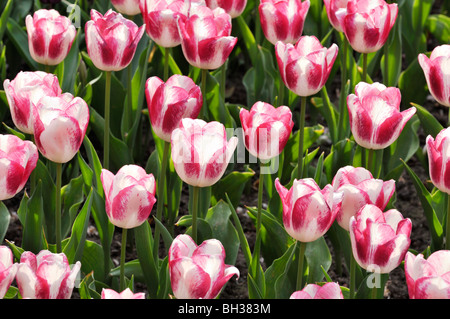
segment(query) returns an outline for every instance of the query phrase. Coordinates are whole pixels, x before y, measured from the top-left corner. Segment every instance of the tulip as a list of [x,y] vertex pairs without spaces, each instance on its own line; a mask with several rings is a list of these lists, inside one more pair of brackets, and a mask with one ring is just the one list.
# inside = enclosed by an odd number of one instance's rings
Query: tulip
[[12,81],[6,79],[3,84],[8,103],[10,107],[11,116],[14,123],[17,128],[24,133],[29,134],[33,134],[32,106],[37,104],[42,96],[57,96],[61,94],[61,89],[59,85],[58,78],[54,75],[39,71],[32,72],[26,71],[20,71]]
[[288,191],[280,182],[278,177],[275,181],[275,186],[281,200],[283,209],[283,224],[288,234],[296,240],[299,245],[299,262],[297,278],[297,290],[302,289],[303,261],[307,242],[311,242],[317,240],[327,232],[333,223],[340,208],[342,198],[342,194],[334,192],[333,187],[329,184],[325,186],[322,190],[313,179],[309,178],[299,180],[295,179],[291,188]]
[[63,61],[69,52],[76,35],[76,30],[69,18],[62,16],[54,9],[49,10],[41,9],[34,12],[33,16],[28,15],[25,20],[28,36],[29,51],[32,58],[37,62],[46,65],[56,65]]
[[310,1],[308,0],[302,2],[301,0],[262,0],[259,5],[260,21],[263,32],[268,41],[275,45],[279,41],[285,44],[290,43],[296,43],[302,35],[304,23],[310,6]]
[[384,274],[388,273],[400,265],[403,260],[411,242],[410,237],[412,226],[410,218],[403,218],[402,214],[396,209],[390,209],[384,213],[381,209],[374,205],[369,204],[361,208],[356,215],[350,218],[349,226],[352,249],[353,254],[358,264],[365,269],[375,273]]
[[329,21],[333,28],[337,30],[339,32],[344,32],[342,24],[341,26],[342,20],[341,22],[338,18],[340,12],[346,12],[347,10],[347,4],[350,0],[324,0],[324,3],[327,14]]
[[344,299],[341,289],[338,283],[334,282],[327,282],[322,286],[315,284],[309,284],[304,288],[300,291],[294,292],[290,297],[290,299]]
[[374,179],[370,171],[362,167],[345,166],[339,169],[333,179],[332,184],[334,191],[343,193],[341,207],[336,216],[336,220],[341,227],[348,231],[350,218],[356,214],[361,208],[367,204],[372,204],[384,210],[395,191],[395,180],[384,181],[380,179]]
[[268,160],[280,154],[284,148],[290,136],[294,124],[292,120],[292,114],[290,110],[287,106],[281,106],[276,108],[269,104],[261,101],[255,103],[249,111],[244,108],[241,109],[239,114],[245,138],[245,146],[252,155],[262,160]]
[[356,142],[361,146],[365,148],[374,150],[383,149],[391,145],[398,138],[406,123],[415,114],[416,108],[412,107],[404,111],[400,112],[401,95],[399,88],[389,87],[377,82],[372,84],[361,82],[355,86],[355,94],[350,94],[347,98],[347,104],[349,115],[351,130]]
[[225,264],[225,250],[221,242],[215,239],[205,240],[201,245],[197,246],[193,239],[187,235],[183,234],[177,236],[173,241],[169,249],[168,255],[169,271],[172,289],[174,294],[177,299],[213,299],[217,297],[224,286],[234,274],[239,278],[240,272],[236,267]]
[[0,135],[0,200],[4,200],[12,198],[23,189],[31,173],[36,166],[39,156],[36,146],[31,141],[24,141],[14,135]]
[[10,249],[6,246],[0,246],[0,299],[3,299],[7,292],[16,275],[17,269],[17,264],[15,264],[13,259],[13,255]]
[[406,253],[405,261],[404,265],[406,281],[408,288],[409,299],[450,299],[450,250],[439,250],[431,254],[426,260],[422,254],[415,255],[410,252]]
[[237,42],[237,37],[230,36],[232,27],[231,20],[231,16],[225,12],[223,8],[217,8],[212,10],[205,6],[196,6],[191,9],[190,16],[185,18],[181,17],[177,20],[181,39],[182,50],[187,61],[193,66],[205,70],[212,69],[216,69],[223,65]]
[[147,80],[145,88],[145,93],[147,101],[152,128],[157,136],[163,140],[170,143],[172,131],[178,127],[179,123],[182,118],[195,118],[199,115],[203,101],[202,93],[200,89],[191,78],[181,75],[173,75],[164,83],[160,78],[153,76]]
[[247,0],[206,0],[206,4],[209,8],[214,10],[218,7],[219,7],[225,10],[225,12],[229,14],[231,18],[235,18],[241,15],[245,8],[247,3]]
[[145,293],[134,293],[130,290],[132,289],[127,288],[120,293],[117,292],[111,289],[109,289],[103,288],[101,294],[101,299],[145,299]]
[[125,15],[132,16],[137,15],[141,13],[139,5],[140,0],[111,0],[111,2],[114,8],[120,13]]
[[27,299],[70,299],[75,283],[81,267],[81,263],[77,261],[71,270],[66,254],[62,253],[55,254],[47,250],[43,250],[36,255],[28,251],[22,253],[16,276],[16,281],[22,298]]
[[423,70],[429,90],[432,95],[441,105],[450,107],[450,74],[449,70],[450,60],[450,44],[444,44],[434,48],[429,58],[424,54],[419,54],[418,59],[419,63]]

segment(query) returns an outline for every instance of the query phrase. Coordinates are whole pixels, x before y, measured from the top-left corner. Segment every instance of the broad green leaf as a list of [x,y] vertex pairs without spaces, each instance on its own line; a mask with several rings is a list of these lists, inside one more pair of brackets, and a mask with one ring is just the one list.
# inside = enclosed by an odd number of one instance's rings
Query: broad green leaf
[[42,189],[43,185],[42,181],[39,181],[36,186],[36,190],[26,203],[26,211],[25,222],[23,226],[23,231],[22,246],[25,250],[30,251],[36,254],[42,250],[44,246],[43,231],[44,216],[43,207]]
[[410,103],[417,109],[416,113],[421,123],[426,135],[430,135],[434,137],[436,137],[438,133],[444,129],[444,128],[439,122],[427,109],[420,105],[414,103]]
[[244,172],[234,171],[224,177],[212,186],[212,205],[217,204],[221,199],[225,201],[225,194],[229,194],[228,195],[235,208],[239,205],[242,195],[247,183],[251,180],[255,173],[251,168],[247,167]]
[[25,60],[28,65],[33,70],[39,70],[40,68],[39,64],[32,58],[29,52],[28,45],[28,38],[27,34],[20,26],[15,20],[10,17],[8,20],[7,25],[6,34],[7,32],[8,37],[14,45],[19,53]]
[[383,81],[386,86],[393,87],[397,86],[398,79],[402,70],[402,37],[401,22],[402,16],[399,16],[397,21],[392,29],[390,33],[390,37],[392,37],[392,41],[388,44],[387,57],[388,75],[387,73],[388,79],[386,79],[385,68],[385,63],[386,55],[382,56],[380,64],[383,77]]
[[448,44],[450,37],[450,18],[448,15],[440,14],[432,14],[427,17],[425,28],[442,44]]
[[0,203],[0,243],[2,243],[4,239],[6,234],[9,227],[10,222],[10,218],[11,216],[8,209],[2,200]]
[[322,268],[328,271],[330,267],[332,262],[332,258],[327,244],[323,236],[313,242],[309,242],[306,247],[305,256],[307,260],[308,266],[308,283],[313,283],[322,281],[324,277],[323,275]]

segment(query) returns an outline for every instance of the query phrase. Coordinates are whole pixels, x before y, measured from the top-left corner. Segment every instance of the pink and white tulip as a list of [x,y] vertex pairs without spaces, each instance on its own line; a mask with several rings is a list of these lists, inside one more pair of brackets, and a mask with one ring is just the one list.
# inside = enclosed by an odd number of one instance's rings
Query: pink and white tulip
[[434,48],[429,58],[424,54],[419,54],[418,59],[419,63],[423,70],[429,90],[432,95],[441,105],[450,107],[450,44],[444,44]]
[[6,246],[0,246],[0,299],[3,299],[7,292],[11,284],[14,280],[16,275],[17,269],[17,265],[14,261],[12,251]]
[[70,19],[59,14],[59,12],[53,9],[49,10],[41,9],[34,12],[33,16],[28,15],[25,20],[28,36],[29,51],[32,58],[37,62],[46,65],[57,65],[65,59],[71,48],[76,35],[76,30],[74,25],[72,25]]
[[318,39],[314,36],[302,36],[295,45],[289,43],[285,44],[280,41],[275,44],[275,52],[282,80],[289,90],[300,96],[310,96],[315,94],[320,91],[327,81],[333,65],[338,53],[338,48],[336,44],[332,44],[329,48],[323,47]]
[[332,184],[335,191],[343,193],[341,207],[335,219],[341,227],[348,231],[350,218],[356,214],[361,208],[367,204],[372,204],[384,210],[395,191],[395,180],[391,180],[385,181],[373,178],[371,172],[362,167],[345,166],[339,169],[333,179]]
[[252,155],[262,160],[268,160],[280,154],[284,148],[290,136],[294,124],[292,120],[292,114],[290,110],[287,106],[280,106],[276,108],[269,104],[264,102],[256,102],[249,111],[242,107],[239,115],[244,133],[245,146]]
[[205,187],[213,185],[222,177],[235,150],[239,139],[233,135],[228,142],[224,125],[215,121],[208,123],[200,119],[183,118],[178,128],[173,131],[171,139],[172,158],[176,172],[183,181],[192,186]]
[[125,15],[132,16],[137,15],[141,13],[139,5],[140,1],[138,0],[111,0],[111,2],[116,11],[120,13]]
[[239,279],[240,272],[236,267],[225,264],[226,253],[224,248],[220,241],[216,239],[205,240],[201,245],[197,246],[190,236],[183,234],[177,236],[173,241],[169,249],[168,255],[169,271],[172,289],[174,294],[177,299],[213,299],[217,297],[224,286],[232,276],[236,275]]
[[145,297],[145,293],[133,293],[130,288],[127,288],[120,293],[119,293],[112,289],[109,289],[103,288],[101,294],[101,299],[146,299]]
[[205,6],[197,6],[192,8],[189,16],[184,18],[180,17],[177,21],[182,42],[181,43],[183,53],[187,61],[193,66],[202,69],[216,69],[222,66],[228,58],[237,41],[236,37],[231,36],[231,16],[225,12],[223,8],[217,8],[212,10]]
[[324,3],[329,21],[333,28],[340,32],[343,32],[343,26],[341,25],[342,21],[341,22],[338,18],[340,12],[347,12],[347,4],[350,0],[324,0]]
[[56,163],[65,163],[71,160],[78,151],[83,141],[89,121],[89,108],[86,102],[80,97],[74,97],[69,93],[65,93],[56,97],[44,96],[33,109],[34,126],[33,124],[36,145],[43,156]]
[[407,286],[408,286],[409,299],[450,299],[450,250],[441,250],[433,252],[426,260],[422,254],[415,255],[410,252],[406,252],[405,262],[404,266]]
[[356,215],[351,217],[349,224],[350,236],[353,254],[354,258],[361,267],[371,272],[378,273],[389,273],[401,264],[410,245],[410,239],[412,224],[410,218],[403,218],[402,214],[396,209],[391,209],[383,213],[381,209],[374,205],[369,204],[361,208]]
[[27,299],[70,299],[75,285],[75,282],[80,271],[81,264],[78,260],[71,269],[66,256],[64,253],[54,254],[47,250],[43,250],[36,255],[28,251],[22,253],[16,276],[16,281],[22,298]]
[[315,241],[326,233],[334,222],[340,206],[342,194],[334,192],[333,188],[329,183],[322,190],[313,179],[309,178],[299,180],[295,179],[292,186],[289,190],[283,186],[277,177],[275,181],[275,187],[281,199],[283,210],[283,224],[288,234],[295,239],[303,243]]
[[137,227],[146,221],[149,216],[156,201],[155,195],[156,191],[156,184],[153,174],[147,174],[145,170],[141,167],[136,165],[125,165],[115,175],[106,169],[102,169],[101,175],[101,179],[105,194],[105,206],[108,217],[112,224],[125,229],[129,229]]
[[361,146],[368,149],[383,149],[389,146],[396,141],[407,122],[415,113],[416,109],[412,107],[404,111],[400,111],[401,93],[399,89],[394,87],[389,87],[377,82],[370,84],[363,82],[359,82],[355,87],[355,94],[348,95],[347,102],[351,130],[356,142]]
[[274,45],[279,41],[283,42],[284,44],[291,43],[293,44],[297,42],[302,35],[305,19],[310,6],[310,1],[308,0],[302,2],[302,0],[261,0],[259,5],[260,21],[263,32],[267,40]]
[[430,134],[426,139],[426,143],[428,158],[430,178],[435,187],[436,187],[441,191],[450,194],[450,157],[448,156],[450,149],[449,145],[450,139],[450,128],[447,128],[440,131],[434,139]]
[[182,118],[197,118],[201,110],[203,103],[203,98],[200,87],[196,85],[192,79],[186,76],[180,75],[172,75],[165,83],[158,77],[154,76],[149,78],[146,83],[145,92],[152,128],[157,136],[170,143],[172,131],[177,128]]
[[32,72],[26,71],[20,71],[12,81],[6,79],[3,84],[5,92],[10,109],[12,119],[16,127],[22,132],[28,134],[33,134],[32,107],[38,103],[41,97],[46,96],[59,96],[62,92],[59,84],[58,79],[55,75],[39,71]]
[[356,51],[362,53],[370,53],[378,51],[385,43],[389,35],[390,31],[394,25],[398,14],[398,5],[395,3],[389,4],[382,0],[349,0],[345,9],[343,5],[335,12],[336,18],[351,46]]
[[225,12],[229,14],[231,18],[235,18],[241,15],[245,8],[247,3],[247,0],[206,0],[206,5],[211,9],[215,9],[219,7],[225,10]]
[[91,19],[86,23],[85,28],[87,51],[89,56],[96,67],[103,71],[118,71],[123,69],[129,65],[135,54],[137,46],[145,30],[145,26],[138,27],[133,21],[125,18],[120,14],[110,9],[104,15],[93,9],[91,11]]
[[31,141],[25,141],[14,135],[0,135],[0,200],[4,200],[12,198],[23,189],[31,173],[36,166],[39,156],[36,146]]
[[290,299],[344,299],[342,291],[338,283],[334,282],[327,282],[322,286],[315,284],[308,284],[306,287],[299,291],[294,292],[290,297]]

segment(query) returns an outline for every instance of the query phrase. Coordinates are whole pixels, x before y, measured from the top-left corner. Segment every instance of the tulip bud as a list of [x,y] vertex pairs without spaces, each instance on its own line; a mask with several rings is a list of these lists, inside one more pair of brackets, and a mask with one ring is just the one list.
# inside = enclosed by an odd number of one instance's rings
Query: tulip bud
[[355,94],[350,94],[347,98],[347,105],[349,113],[349,118],[351,130],[356,142],[361,146],[368,149],[383,149],[391,145],[399,136],[407,122],[415,113],[416,109],[412,107],[400,113],[401,94],[399,89],[394,87],[388,87],[378,82],[371,84],[360,82],[355,86]]
[[275,181],[275,187],[281,199],[283,210],[283,224],[288,234],[295,239],[304,243],[314,241],[322,236],[328,231],[335,219],[340,206],[342,194],[334,192],[331,185],[326,185],[322,191],[313,179],[308,178],[299,180],[295,179],[292,186],[289,190],[282,186],[278,178]]
[[105,194],[105,206],[106,212],[111,223],[118,227],[129,229],[137,227],[147,220],[156,201],[155,195],[156,191],[156,185],[154,175],[146,173],[144,169],[136,165],[125,165],[115,175],[106,169],[102,169],[101,179]]
[[177,20],[181,39],[182,50],[187,61],[193,66],[202,69],[216,69],[220,67],[224,64],[237,42],[237,37],[230,36],[232,27],[231,20],[231,16],[225,12],[222,8],[217,8],[212,10],[205,6],[197,6],[192,8],[189,16],[185,18],[181,17]]
[[447,156],[450,149],[449,147],[450,137],[450,128],[448,128],[440,131],[435,139],[430,135],[426,137],[426,144],[428,156],[429,168],[430,176],[432,183],[441,191],[450,194],[450,179],[449,160]]
[[284,83],[291,91],[300,96],[310,96],[315,94],[320,91],[325,84],[328,78],[338,53],[338,48],[336,44],[332,44],[329,49],[323,47],[318,39],[314,36],[302,36],[295,45],[289,43],[285,44],[280,41],[276,43],[275,50],[281,77]]
[[262,0],[259,5],[260,21],[263,32],[268,41],[275,45],[279,40],[285,44],[290,43],[296,43],[302,35],[305,19],[310,6],[310,1],[308,0],[302,2],[302,0]]
[[159,78],[155,76],[148,79],[146,83],[145,91],[152,128],[157,136],[170,143],[172,131],[177,128],[182,118],[197,118],[200,112],[203,103],[203,99],[201,89],[196,85],[192,79],[186,76],[178,75],[172,75],[165,83]]
[[46,65],[56,65],[63,61],[69,52],[76,35],[76,30],[69,18],[62,16],[54,9],[49,10],[41,9],[34,12],[33,16],[29,15],[27,16],[25,21],[28,35],[28,39],[30,54],[36,62]]
[[404,219],[401,213],[395,209],[391,209],[384,213],[377,206],[368,204],[361,208],[356,215],[350,218],[349,226],[352,249],[354,258],[360,266],[365,269],[375,273],[388,273],[400,265],[403,260],[411,242],[410,237],[412,226],[411,220],[408,218]]
[[267,160],[279,155],[284,148],[290,136],[294,124],[292,120],[292,114],[290,110],[287,106],[282,106],[275,108],[270,104],[263,102],[256,102],[252,107],[250,111],[242,108],[239,115],[244,133],[245,146],[252,155],[262,160]]
[[31,141],[24,141],[14,135],[0,135],[0,200],[4,200],[12,198],[23,189],[31,173],[36,166],[39,156],[36,146]]
[[342,291],[338,283],[334,282],[327,282],[322,286],[315,284],[309,284],[304,288],[300,291],[294,292],[290,297],[290,299],[344,299]]
[[106,71],[118,71],[123,69],[129,65],[135,54],[137,46],[145,30],[145,26],[138,27],[134,22],[125,18],[119,13],[109,10],[103,15],[93,9],[91,11],[91,20],[87,22],[85,27],[87,51],[89,56],[96,67],[101,70]]
[[190,236],[183,234],[177,236],[173,241],[169,249],[168,255],[169,271],[172,289],[176,298],[181,299],[213,299],[217,297],[223,287],[234,274],[239,278],[240,273],[236,267],[225,264],[226,253],[224,248],[220,241],[213,239],[206,240],[201,245],[197,246]]
[[450,60],[450,44],[445,44],[434,48],[429,58],[424,54],[419,54],[418,59],[419,63],[423,70],[427,82],[428,88],[433,97],[441,104],[444,106],[450,107],[450,74],[449,70]]
[[223,175],[234,152],[238,142],[238,138],[234,136],[228,142],[224,125],[215,121],[207,123],[204,120],[185,118],[181,120],[179,127],[173,131],[171,139],[172,158],[176,172],[183,181],[192,186],[205,187],[215,184]]
[[59,85],[58,78],[54,75],[39,71],[31,72],[25,71],[20,71],[12,81],[8,80],[8,79],[4,81],[4,86],[5,92],[10,108],[11,116],[14,123],[17,128],[24,133],[29,134],[33,134],[32,107],[38,103],[41,97],[46,96],[57,96],[61,94],[61,89]]
[[354,216],[361,208],[367,204],[372,204],[384,210],[395,191],[395,180],[384,181],[380,179],[374,179],[370,171],[362,167],[345,166],[337,171],[332,183],[333,187],[336,192],[342,192],[343,196],[341,206],[336,218],[336,220],[341,227],[348,231],[350,217]]
[[74,97],[69,93],[65,93],[56,97],[44,96],[33,109],[35,142],[42,155],[48,159],[56,163],[65,163],[71,160],[78,151],[83,141],[89,121],[89,108],[85,101],[79,97]]
[[15,278],[17,270],[17,264],[15,264],[13,259],[13,255],[10,249],[6,246],[0,246],[0,299],[3,299],[7,292],[11,284]]
[[54,254],[47,250],[43,250],[36,255],[28,251],[22,253],[16,276],[16,281],[22,298],[37,299],[70,299],[75,283],[76,279],[81,267],[81,262],[77,261],[71,270],[65,253]]
[[433,252],[426,260],[422,253],[416,256],[410,252],[406,253],[405,261],[404,265],[406,281],[408,288],[409,299],[450,299],[450,250],[441,250]]
[[139,4],[140,0],[111,0],[111,2],[114,7],[119,13],[124,14],[129,16],[133,16],[141,13],[140,11]]
[[132,289],[127,288],[120,293],[117,292],[111,289],[109,289],[103,288],[101,294],[101,299],[145,299],[145,293],[134,293],[130,290]]

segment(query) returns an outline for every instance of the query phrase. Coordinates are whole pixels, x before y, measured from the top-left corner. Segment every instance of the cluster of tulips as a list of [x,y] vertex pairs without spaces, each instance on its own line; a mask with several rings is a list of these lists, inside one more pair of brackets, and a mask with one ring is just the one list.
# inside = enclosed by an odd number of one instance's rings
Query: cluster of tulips
[[[227,66],[239,39],[231,33],[234,21],[239,26],[252,62],[263,55],[251,32],[242,16],[247,0],[111,0],[104,13],[91,8],[89,20],[77,31],[71,20],[54,9],[41,8],[25,18],[29,55],[41,70],[21,71],[12,79],[4,79],[3,86],[14,128],[8,127],[8,134],[0,135],[0,201],[6,201],[16,196],[30,183],[21,203],[19,216],[25,227],[24,246],[20,247],[9,241],[0,248],[0,298],[69,299],[76,286],[82,298],[123,299],[167,298],[171,296],[178,299],[216,299],[231,277],[240,278],[241,274],[229,257],[240,247],[246,259],[249,296],[253,298],[336,299],[366,297],[379,298],[390,272],[400,266],[405,270],[409,298],[450,298],[450,215],[439,220],[434,214],[433,244],[427,251],[418,253],[411,248],[412,221],[393,206],[396,178],[383,178],[383,153],[397,155],[401,134],[414,116],[418,116],[430,134],[426,139],[430,178],[436,190],[430,193],[416,178],[416,187],[422,191],[422,204],[435,213],[433,199],[449,202],[442,194],[450,194],[450,170],[447,155],[450,151],[450,129],[442,129],[425,109],[417,105],[401,110],[402,91],[388,82],[375,82],[370,79],[369,61],[385,46],[383,77],[389,79],[389,39],[398,16],[399,4],[376,0],[323,0],[323,6],[330,27],[326,39],[302,33],[311,8],[323,7],[308,0],[262,0],[255,8],[255,34],[262,33],[275,55],[277,92],[275,101],[258,99],[250,106],[237,108],[233,119],[225,105],[225,83]],[[121,143],[112,132],[114,85],[122,71],[126,89],[122,125],[130,125],[124,139],[137,137],[134,119],[145,113],[133,107],[141,97],[148,103],[148,118],[156,149],[145,168],[132,162],[117,166],[117,154],[110,150]],[[91,85],[103,78],[104,100],[103,118],[83,97],[65,91],[58,75],[68,76],[59,66],[65,62],[84,30],[87,66],[100,74]],[[256,228],[256,240],[252,251],[245,237],[236,212],[246,175],[228,174],[241,144],[259,166],[258,206],[248,210]],[[417,57],[430,93],[439,104],[450,107],[450,44],[435,46],[430,56],[421,53]],[[321,251],[326,233],[348,243],[349,284],[346,288],[326,275],[327,262],[316,264],[310,250]],[[313,132],[306,125],[307,101],[317,101],[317,94],[321,94],[321,108],[328,123],[334,144],[329,159],[322,154],[314,166],[314,152],[308,154]],[[102,275],[83,262],[87,249],[86,231],[91,211],[101,236]],[[326,86],[340,55],[341,83],[339,110],[330,105]],[[189,187],[189,213],[176,221],[168,211],[179,209],[179,199],[171,198],[173,188],[181,192],[182,182]],[[112,270],[109,250],[114,227],[120,228],[122,236],[120,266]],[[155,74],[159,67],[147,68],[156,50],[139,51],[139,43],[144,39],[160,50],[163,77]],[[188,75],[180,74],[172,50],[179,47],[192,72]],[[136,238],[137,264],[124,259],[130,231]],[[267,247],[278,242],[285,237],[284,251],[273,257]],[[102,162],[87,135],[94,133],[102,147]],[[78,168],[82,177],[63,187],[62,180]],[[148,293],[134,293],[134,279],[147,283]],[[242,136],[230,136],[227,125],[234,122],[242,131]],[[349,65],[354,53],[361,57],[362,65],[354,71]],[[51,214],[39,215],[32,210],[49,205],[54,209]],[[211,72],[216,71],[220,90],[211,90]],[[186,226],[186,232],[172,237],[174,223]],[[294,123],[293,103],[300,99],[299,120]],[[323,45],[335,31],[340,44]],[[265,77],[256,70],[250,83]],[[3,14],[10,14],[13,1],[8,1]],[[356,72],[358,82],[350,84],[350,72]],[[235,187],[240,189],[232,201],[228,195]],[[167,253],[159,252],[161,239],[168,248]],[[370,284],[369,278],[381,278],[382,284]],[[275,173],[269,168],[277,160],[280,165]],[[207,105],[219,98],[219,109]],[[145,79],[135,91],[132,84],[140,79]],[[333,167],[324,176],[323,168],[330,163]],[[225,223],[209,226],[220,218],[226,219]],[[341,159],[351,153],[353,160],[346,162]],[[265,207],[263,202],[268,193],[271,200]],[[44,199],[47,192],[52,193],[49,202]],[[410,169],[404,161],[399,167]],[[352,136],[345,136],[347,126]]]

